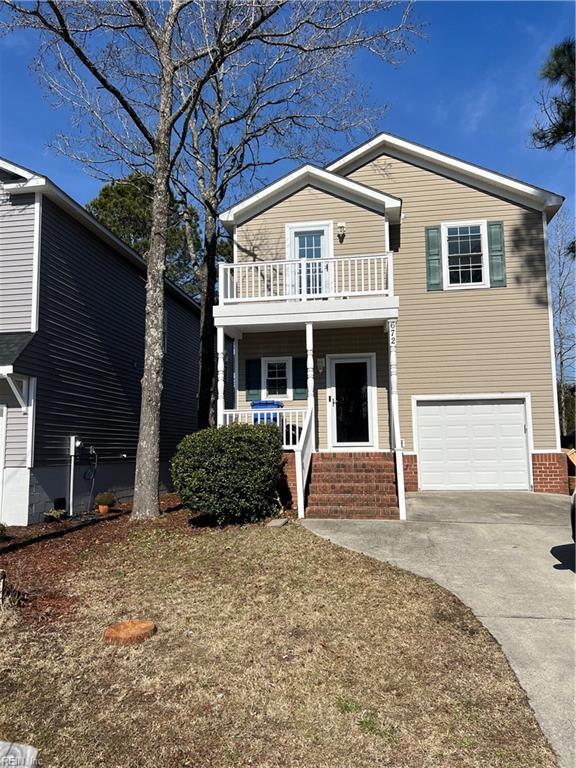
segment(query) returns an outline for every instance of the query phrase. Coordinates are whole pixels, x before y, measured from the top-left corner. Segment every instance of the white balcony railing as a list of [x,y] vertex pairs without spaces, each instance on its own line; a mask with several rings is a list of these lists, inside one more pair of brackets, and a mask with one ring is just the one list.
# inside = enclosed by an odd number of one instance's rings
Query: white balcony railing
[[393,294],[391,254],[313,259],[292,259],[283,261],[247,262],[220,265],[219,282],[220,304],[318,299],[378,295],[389,296]]
[[275,424],[280,428],[283,440],[283,448],[288,450],[297,448],[302,433],[307,413],[307,409],[282,408],[284,409],[245,409],[225,410],[223,416],[223,425],[226,426],[235,422],[249,424],[270,423]]

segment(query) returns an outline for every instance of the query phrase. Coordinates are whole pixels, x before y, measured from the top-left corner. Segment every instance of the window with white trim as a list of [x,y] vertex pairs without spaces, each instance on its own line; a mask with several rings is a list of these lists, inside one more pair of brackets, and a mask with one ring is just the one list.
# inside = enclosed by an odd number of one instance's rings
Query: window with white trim
[[332,233],[333,229],[331,221],[324,222],[292,223],[286,225],[286,238],[287,258],[296,261],[295,267],[292,271],[292,278],[294,285],[294,291],[309,295],[322,295],[326,290],[326,263],[319,260],[333,257]]
[[472,221],[470,222],[454,222],[442,224],[442,244],[443,280],[445,289],[455,289],[481,287],[487,287],[489,283],[489,276],[487,230],[486,221]]
[[262,399],[292,399],[292,360],[289,356],[285,358],[266,358],[262,359]]

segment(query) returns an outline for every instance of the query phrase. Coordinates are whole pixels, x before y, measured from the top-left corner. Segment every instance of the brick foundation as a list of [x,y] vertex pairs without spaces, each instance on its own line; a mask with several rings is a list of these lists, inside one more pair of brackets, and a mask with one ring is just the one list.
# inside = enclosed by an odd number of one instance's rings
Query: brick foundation
[[532,456],[533,479],[534,491],[544,493],[569,494],[567,460],[565,454],[561,453],[534,453]]
[[404,479],[406,492],[418,492],[419,489],[418,484],[418,460],[416,455],[405,455],[403,457]]
[[286,451],[283,453],[284,463],[284,469],[280,484],[279,493],[280,499],[282,504],[285,509],[297,509],[297,491],[295,465],[295,454],[291,451]]

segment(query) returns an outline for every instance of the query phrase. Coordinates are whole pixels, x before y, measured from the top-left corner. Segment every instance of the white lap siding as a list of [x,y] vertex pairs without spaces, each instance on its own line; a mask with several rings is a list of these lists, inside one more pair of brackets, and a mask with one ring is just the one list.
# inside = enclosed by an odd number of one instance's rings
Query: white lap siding
[[0,332],[30,331],[32,316],[34,256],[34,237],[35,199],[33,194],[10,197],[0,191]]
[[0,521],[6,524],[25,525],[28,521],[29,481],[29,469],[27,465],[28,413],[23,413],[8,384],[5,380],[0,380],[0,407],[6,407],[6,422],[4,430],[5,439],[4,452],[4,466],[0,468],[2,472],[2,497],[0,501]]

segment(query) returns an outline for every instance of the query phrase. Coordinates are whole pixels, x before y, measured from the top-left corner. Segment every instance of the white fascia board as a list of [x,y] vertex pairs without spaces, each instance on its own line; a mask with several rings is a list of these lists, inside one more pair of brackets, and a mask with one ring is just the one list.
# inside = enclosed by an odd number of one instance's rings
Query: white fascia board
[[315,167],[310,165],[306,165],[266,187],[259,192],[219,215],[222,222],[228,229],[253,215],[305,186],[313,184],[328,192],[334,192],[352,201],[369,206],[383,213],[387,212],[391,221],[399,221],[402,200],[357,183],[346,178]]
[[12,374],[13,374],[13,367],[12,365],[9,365],[5,366],[0,366],[0,378],[4,378]]
[[26,179],[32,179],[35,175],[34,173],[11,162],[0,157],[0,168],[8,172],[22,177]]
[[347,173],[367,161],[366,158],[379,151],[389,151],[391,155],[404,159],[404,157],[430,170],[442,170],[445,174],[458,180],[473,184],[472,179],[480,188],[495,192],[499,191],[502,195],[504,190],[520,202],[547,212],[548,218],[552,218],[564,201],[563,197],[544,189],[536,187],[464,161],[389,134],[383,133],[327,166],[328,172]]
[[390,318],[397,318],[399,311],[399,297],[382,297],[327,301],[281,302],[258,305],[227,305],[214,307],[214,320],[216,327],[223,327],[229,335],[236,329],[242,331],[249,328],[272,329],[286,325],[300,327],[307,323],[322,324],[353,324],[377,325]]

